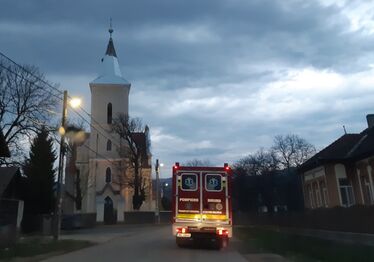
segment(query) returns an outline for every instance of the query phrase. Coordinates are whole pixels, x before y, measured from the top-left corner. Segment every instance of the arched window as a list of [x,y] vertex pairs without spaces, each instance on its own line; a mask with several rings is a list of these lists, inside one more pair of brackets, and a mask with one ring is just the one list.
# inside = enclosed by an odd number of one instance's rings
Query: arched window
[[111,183],[112,179],[111,170],[109,167],[106,169],[106,173],[105,182],[107,183]]
[[112,104],[110,103],[108,103],[107,108],[107,123],[110,124],[112,123]]
[[107,151],[111,151],[112,149],[112,143],[110,139],[108,139],[107,142]]

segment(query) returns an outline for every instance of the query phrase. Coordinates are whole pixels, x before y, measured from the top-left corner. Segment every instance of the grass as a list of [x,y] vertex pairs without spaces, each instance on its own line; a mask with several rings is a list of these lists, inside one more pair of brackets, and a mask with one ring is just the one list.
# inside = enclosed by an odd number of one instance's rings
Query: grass
[[17,243],[7,248],[0,248],[0,260],[9,260],[16,257],[31,257],[40,255],[45,254],[60,254],[69,252],[91,246],[93,243],[88,241],[72,240],[63,240],[55,241],[51,239],[43,238],[27,238],[21,240]]
[[328,262],[332,261],[347,262],[367,262],[374,262],[374,247],[361,245],[349,244],[333,241],[310,237],[294,235],[267,229],[251,227],[241,227],[239,228],[235,228],[235,236],[242,240],[242,244],[240,251],[244,253],[259,253],[270,252],[279,254],[284,256],[292,261],[321,261]]

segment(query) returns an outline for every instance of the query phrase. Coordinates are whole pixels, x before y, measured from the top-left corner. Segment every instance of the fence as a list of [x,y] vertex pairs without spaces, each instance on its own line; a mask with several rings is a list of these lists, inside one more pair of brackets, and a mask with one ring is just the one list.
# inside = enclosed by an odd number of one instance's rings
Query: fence
[[20,226],[23,214],[23,201],[18,200],[6,199],[0,199],[0,246],[7,246],[11,244],[16,242],[18,238]]
[[305,210],[304,212],[296,213],[284,213],[264,214],[242,213],[238,212],[234,213],[234,224],[239,225],[269,225],[287,227],[327,230],[336,231],[374,234],[374,206],[355,206],[353,207],[345,208],[341,207],[329,208],[324,208],[312,210]]
[[91,228],[95,226],[96,224],[96,213],[80,213],[82,214],[77,214],[63,215],[62,221],[61,224],[61,228],[66,230],[70,229],[83,228]]

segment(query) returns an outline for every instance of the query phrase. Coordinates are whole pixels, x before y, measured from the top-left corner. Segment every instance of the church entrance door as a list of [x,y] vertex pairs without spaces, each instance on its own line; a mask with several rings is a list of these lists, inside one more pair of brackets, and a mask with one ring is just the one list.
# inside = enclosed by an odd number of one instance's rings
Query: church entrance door
[[112,199],[108,196],[103,200],[105,200],[104,207],[104,223],[107,224],[115,224],[116,220],[115,211],[114,213],[113,203]]

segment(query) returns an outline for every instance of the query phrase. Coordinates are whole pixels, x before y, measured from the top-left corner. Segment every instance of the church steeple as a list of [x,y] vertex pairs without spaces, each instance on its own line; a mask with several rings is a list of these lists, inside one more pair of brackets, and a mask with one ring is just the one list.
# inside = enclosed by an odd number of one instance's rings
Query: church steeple
[[112,20],[110,17],[110,27],[108,31],[110,35],[110,37],[109,42],[107,46],[106,55],[111,56],[117,57],[113,42],[112,35],[112,34],[114,31],[112,27]]
[[93,84],[121,84],[130,87],[130,83],[125,79],[123,78],[118,61],[117,55],[114,46],[112,35],[114,31],[112,27],[112,21],[110,18],[110,26],[108,31],[110,35],[109,40],[105,54],[105,55],[101,60],[101,69],[102,67],[101,74],[96,79],[91,82]]

